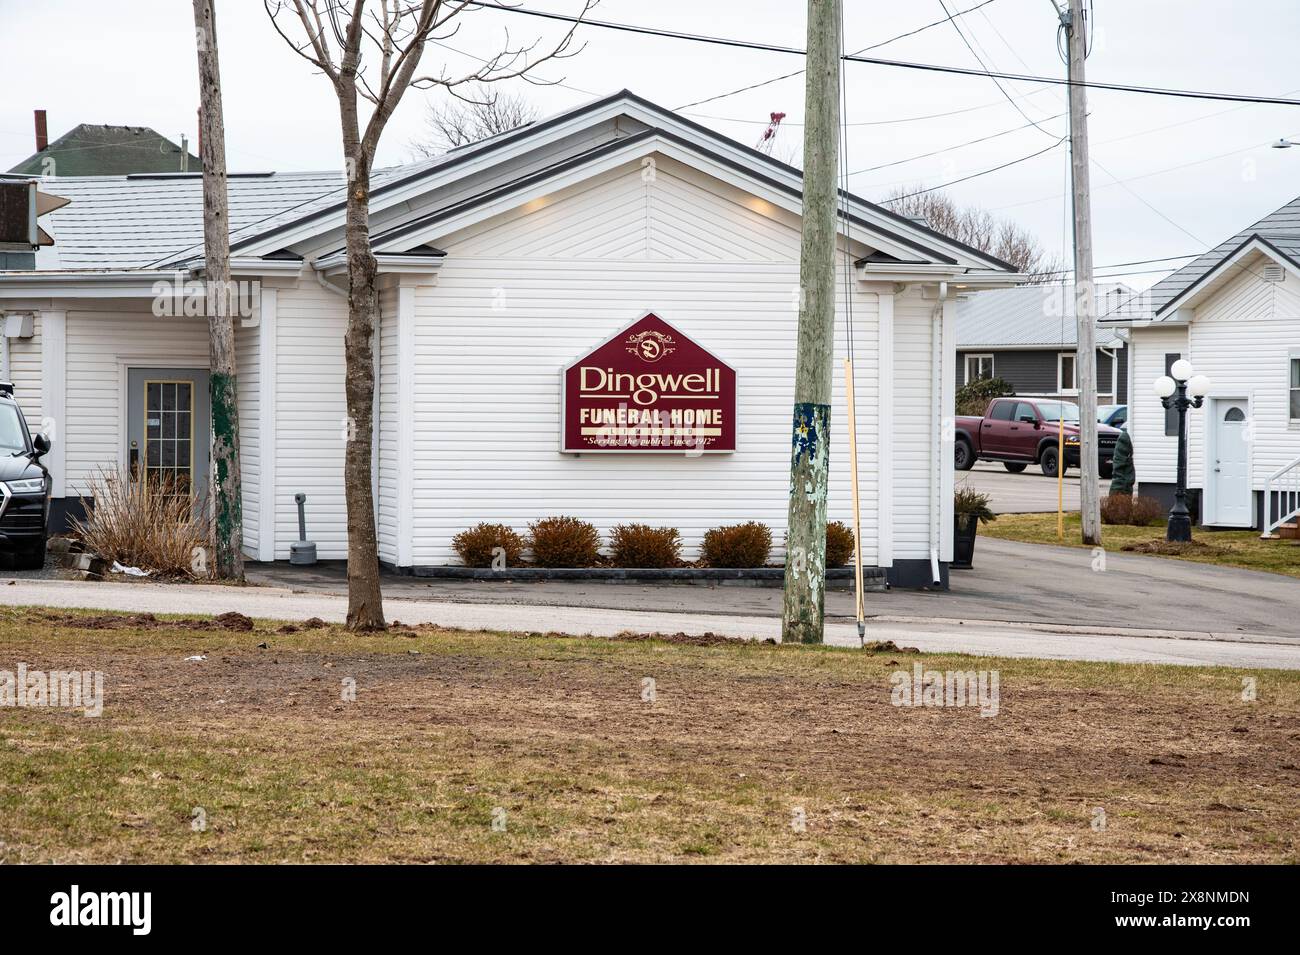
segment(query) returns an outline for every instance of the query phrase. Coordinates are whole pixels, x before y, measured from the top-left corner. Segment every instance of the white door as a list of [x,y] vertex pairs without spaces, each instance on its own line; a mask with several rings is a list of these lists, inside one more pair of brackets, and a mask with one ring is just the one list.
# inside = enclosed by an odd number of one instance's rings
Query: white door
[[1246,433],[1248,406],[1245,400],[1220,399],[1213,402],[1214,430],[1210,474],[1213,485],[1213,511],[1210,522],[1215,525],[1248,527],[1252,524],[1250,487]]

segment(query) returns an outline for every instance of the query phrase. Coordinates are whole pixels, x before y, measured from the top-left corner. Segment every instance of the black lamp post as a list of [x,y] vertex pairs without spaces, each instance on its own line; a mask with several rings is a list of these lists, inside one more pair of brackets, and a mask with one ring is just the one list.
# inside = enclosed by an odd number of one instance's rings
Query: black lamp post
[[1187,412],[1189,408],[1200,408],[1211,383],[1206,376],[1193,376],[1192,363],[1180,358],[1171,368],[1169,376],[1163,376],[1154,382],[1154,390],[1165,409],[1176,409],[1178,414],[1178,438],[1177,481],[1174,505],[1169,513],[1166,538],[1171,542],[1188,542],[1192,540],[1190,514],[1186,501],[1187,463]]

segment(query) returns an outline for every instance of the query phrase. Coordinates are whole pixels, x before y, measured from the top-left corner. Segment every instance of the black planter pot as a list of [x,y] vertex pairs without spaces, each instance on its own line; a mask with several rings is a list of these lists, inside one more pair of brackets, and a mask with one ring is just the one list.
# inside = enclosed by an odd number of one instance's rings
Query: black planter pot
[[949,566],[958,569],[970,569],[973,565],[973,555],[979,522],[977,515],[959,514],[954,514],[954,542],[953,559]]

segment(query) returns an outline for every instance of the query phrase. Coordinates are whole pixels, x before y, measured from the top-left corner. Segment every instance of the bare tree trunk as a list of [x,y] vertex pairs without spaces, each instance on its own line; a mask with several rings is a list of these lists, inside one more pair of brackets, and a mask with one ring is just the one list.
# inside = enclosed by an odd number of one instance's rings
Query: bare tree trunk
[[239,430],[232,304],[239,299],[231,291],[229,257],[229,229],[223,117],[214,0],[193,0],[200,87],[201,160],[203,171],[205,270],[206,274],[205,307],[208,316],[211,407],[211,495],[213,504],[214,574],[220,578],[244,580],[242,545],[242,500],[238,434]]
[[346,169],[349,182],[345,226],[349,281],[349,313],[345,341],[345,388],[348,419],[344,474],[348,535],[348,557],[347,566],[349,601],[347,624],[353,630],[373,630],[386,628],[382,604],[371,471],[374,394],[374,336],[378,299],[376,285],[378,267],[370,246],[368,219],[369,174],[372,157],[359,138],[355,95],[340,97]]
[[[584,0],[583,10],[556,46],[543,54],[530,56],[536,44],[507,45],[473,73],[456,76],[420,76],[417,72],[427,42],[444,28],[443,39],[458,28],[446,26],[471,4],[430,0],[382,3],[366,12],[366,0],[265,0],[270,22],[294,51],[319,69],[330,81],[338,98],[348,188],[345,229],[349,277],[349,313],[345,342],[347,420],[344,474],[348,532],[349,627],[358,630],[384,629],[371,472],[374,395],[373,349],[377,303],[376,279],[378,268],[369,239],[369,177],[380,136],[407,88],[441,86],[450,89],[471,82],[489,83],[526,76],[538,64],[565,56],[577,25],[596,0]],[[375,105],[362,137],[358,111],[358,97]],[[284,31],[289,20],[296,20],[303,37],[297,41]],[[374,48],[369,74],[361,52],[365,42]]]

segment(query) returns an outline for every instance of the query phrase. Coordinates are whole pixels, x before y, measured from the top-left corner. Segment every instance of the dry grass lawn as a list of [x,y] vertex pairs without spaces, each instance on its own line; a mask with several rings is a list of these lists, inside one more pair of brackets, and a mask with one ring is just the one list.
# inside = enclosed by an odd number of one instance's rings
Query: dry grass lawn
[[[1262,540],[1257,531],[1243,530],[1217,531],[1195,528],[1191,545],[1170,545],[1165,540],[1165,524],[1151,526],[1103,525],[1102,540],[1108,550],[1133,552],[1300,577],[1300,541],[1281,539]],[[1061,544],[1080,547],[1080,519],[1077,513],[1065,515],[1065,540],[1057,540],[1057,513],[1000,514],[996,521],[981,526],[979,533],[994,538],[1034,543]]]
[[[1034,661],[757,645],[585,639],[421,629],[358,637],[333,626],[283,633],[266,621],[250,632],[192,628],[192,624],[21,609],[0,611],[0,668],[102,669],[107,703],[99,719],[51,709],[0,708],[0,862],[671,862],[1300,862],[1300,672],[1258,671],[1256,702],[1243,702],[1240,670]],[[1001,713],[983,719],[975,708],[913,709],[891,706],[889,675],[918,661],[932,669],[998,669]],[[356,702],[340,697],[344,679],[356,680]],[[642,700],[645,677],[655,680],[656,700]]]

